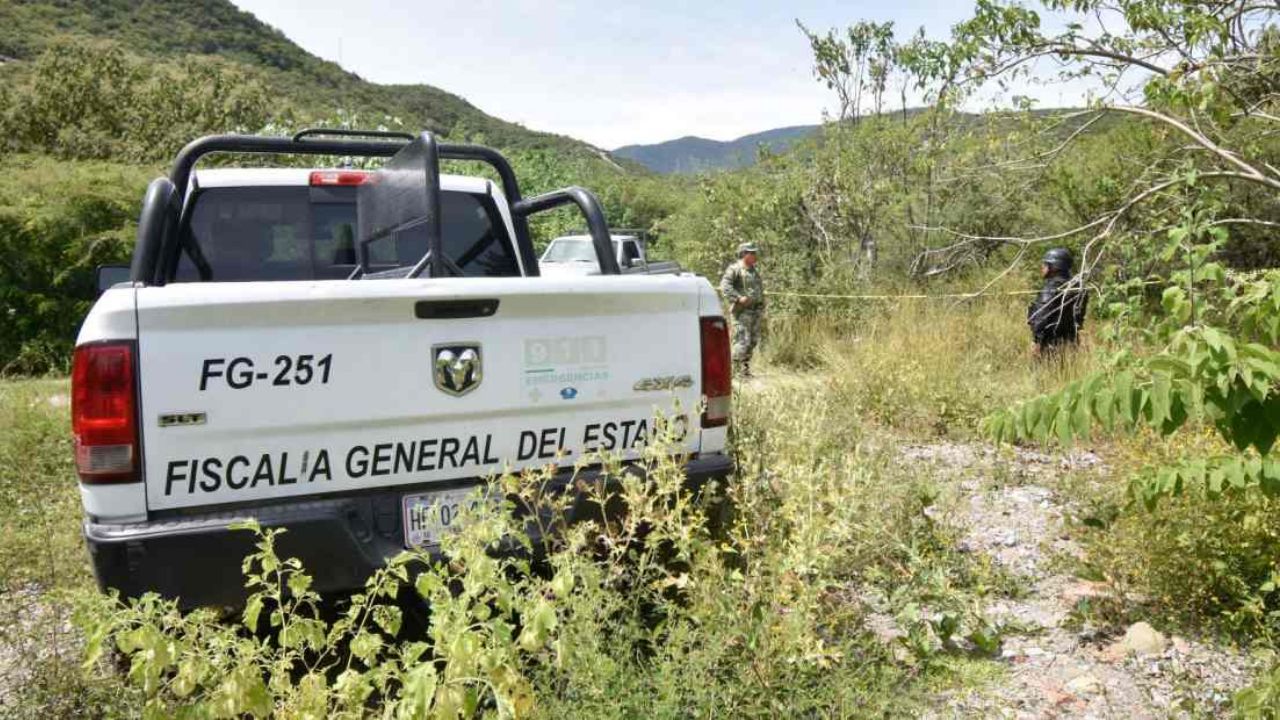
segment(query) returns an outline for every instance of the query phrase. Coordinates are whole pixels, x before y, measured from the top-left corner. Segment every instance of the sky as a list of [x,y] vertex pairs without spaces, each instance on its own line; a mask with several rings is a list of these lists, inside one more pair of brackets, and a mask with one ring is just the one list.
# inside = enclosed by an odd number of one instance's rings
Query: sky
[[[795,20],[817,31],[845,27],[859,20],[893,21],[901,38],[923,26],[930,37],[945,38],[951,25],[967,16],[973,5],[965,0],[818,1],[718,0],[656,0],[626,3],[585,0],[328,0],[232,0],[309,51],[377,83],[426,83],[461,96],[488,114],[538,130],[572,136],[609,150],[627,144],[659,142],[688,135],[725,140],[776,127],[819,123],[836,106],[833,94],[813,78],[810,48]],[[1074,103],[1060,89],[1037,91],[1046,107]]]

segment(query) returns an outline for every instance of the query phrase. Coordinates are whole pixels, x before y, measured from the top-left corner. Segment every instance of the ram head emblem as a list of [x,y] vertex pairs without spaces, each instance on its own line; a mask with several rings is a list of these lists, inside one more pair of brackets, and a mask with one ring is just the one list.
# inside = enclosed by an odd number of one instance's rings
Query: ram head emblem
[[433,376],[436,387],[447,394],[455,396],[461,396],[478,387],[483,377],[481,350],[479,343],[464,344],[437,345],[433,347],[434,365]]

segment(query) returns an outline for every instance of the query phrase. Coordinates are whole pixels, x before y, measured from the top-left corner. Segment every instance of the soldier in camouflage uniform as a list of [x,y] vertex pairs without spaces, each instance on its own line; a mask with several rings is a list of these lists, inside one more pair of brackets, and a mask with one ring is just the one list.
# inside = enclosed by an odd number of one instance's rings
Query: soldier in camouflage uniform
[[720,291],[729,308],[733,321],[733,338],[732,357],[738,373],[745,377],[750,377],[750,363],[753,352],[759,341],[765,305],[763,282],[757,267],[758,248],[754,244],[744,243],[738,247],[738,260],[726,269],[720,283]]

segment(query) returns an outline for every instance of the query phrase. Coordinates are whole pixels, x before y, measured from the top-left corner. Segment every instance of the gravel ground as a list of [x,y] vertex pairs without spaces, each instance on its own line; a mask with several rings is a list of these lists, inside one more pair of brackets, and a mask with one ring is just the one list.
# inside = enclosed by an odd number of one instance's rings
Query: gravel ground
[[16,691],[30,683],[37,672],[79,672],[83,649],[82,639],[71,623],[69,608],[51,602],[37,585],[28,585],[6,593],[0,593],[0,717],[6,716],[14,705]]
[[[1065,532],[1063,501],[1052,487],[1063,472],[1101,467],[1101,459],[1088,452],[1053,456],[1018,449],[1010,460],[987,446],[945,443],[902,448],[902,457],[937,473],[957,490],[957,501],[948,519],[963,528],[962,549],[985,554],[1026,583],[1027,593],[1016,600],[1001,599],[986,607],[987,617],[1013,625],[1020,631],[1006,638],[1000,660],[1008,671],[993,685],[938,697],[933,717],[1076,718],[1159,718],[1207,714],[1226,715],[1233,692],[1246,684],[1256,670],[1243,652],[1185,638],[1164,636],[1140,622],[1119,637],[1066,623],[1072,609],[1081,599],[1105,595],[1105,587],[1069,576],[1050,560],[1058,555],[1078,555],[1082,550]],[[1150,618],[1158,628],[1160,618]]]

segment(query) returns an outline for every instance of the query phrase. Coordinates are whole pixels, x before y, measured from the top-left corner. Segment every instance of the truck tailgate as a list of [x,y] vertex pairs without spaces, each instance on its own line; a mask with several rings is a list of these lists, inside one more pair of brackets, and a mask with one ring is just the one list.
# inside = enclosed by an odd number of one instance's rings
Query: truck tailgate
[[[635,455],[652,434],[654,411],[670,414],[678,402],[695,431],[700,390],[699,279],[682,277],[431,279],[306,282],[192,283],[138,289],[137,300],[144,468],[148,510],[174,509],[470,478],[550,462],[570,465],[582,452],[596,448]],[[699,432],[687,433],[686,450],[697,451]]]

